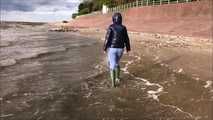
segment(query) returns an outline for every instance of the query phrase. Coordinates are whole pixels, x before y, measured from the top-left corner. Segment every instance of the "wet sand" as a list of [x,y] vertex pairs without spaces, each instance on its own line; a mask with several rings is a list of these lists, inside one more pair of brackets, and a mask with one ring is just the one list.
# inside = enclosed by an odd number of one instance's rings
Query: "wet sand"
[[[203,43],[188,41],[178,38],[171,40],[167,40],[163,37],[154,35],[144,35],[132,33],[130,36],[132,43],[132,50],[130,54],[124,54],[121,64],[122,69],[121,78],[121,84],[116,88],[111,88],[105,55],[103,54],[102,49],[104,31],[98,30],[82,31],[74,34],[78,36],[71,38],[95,41],[95,43],[82,47],[68,48],[64,51],[48,54],[41,55],[40,57],[21,61],[17,64],[1,70],[1,120],[82,120],[212,120],[213,100],[212,70],[212,43],[204,41]],[[61,38],[67,45],[72,44],[68,42],[73,33],[55,33],[49,33],[49,36]],[[20,68],[20,75],[24,73],[24,77],[17,77],[17,72]],[[16,80],[10,80],[9,75],[12,78],[16,77]],[[59,40],[52,40],[53,44]],[[74,59],[73,56],[78,57],[78,59]],[[7,87],[11,90],[5,91]],[[2,75],[6,75],[7,80]],[[32,75],[29,73],[38,73]]]

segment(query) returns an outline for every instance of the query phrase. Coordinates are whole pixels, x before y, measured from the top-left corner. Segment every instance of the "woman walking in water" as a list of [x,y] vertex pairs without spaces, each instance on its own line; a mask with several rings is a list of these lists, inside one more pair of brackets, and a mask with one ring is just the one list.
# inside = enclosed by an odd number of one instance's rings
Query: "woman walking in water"
[[110,74],[112,82],[112,87],[115,87],[117,82],[118,84],[120,81],[119,74],[120,76],[120,67],[119,62],[121,58],[124,51],[125,46],[128,53],[130,50],[130,44],[128,35],[126,27],[123,25],[122,24],[122,17],[120,13],[115,13],[112,18],[113,24],[110,25],[107,31],[104,44],[104,51],[107,52],[108,56],[109,66],[110,70]]

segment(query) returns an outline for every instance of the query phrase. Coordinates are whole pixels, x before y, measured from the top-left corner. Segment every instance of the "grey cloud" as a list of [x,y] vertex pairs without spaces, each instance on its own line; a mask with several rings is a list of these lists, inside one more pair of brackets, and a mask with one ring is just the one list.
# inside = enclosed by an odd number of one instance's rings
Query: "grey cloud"
[[71,8],[71,9],[77,6],[79,3],[73,3],[71,4],[67,4],[66,6],[67,8]]
[[1,10],[10,11],[16,11],[14,10],[19,11],[32,11],[36,8],[34,6],[29,4],[29,2],[24,2],[24,4],[18,0],[0,0],[1,8]]
[[77,5],[76,1],[79,1],[77,0],[69,1],[69,2],[66,0],[0,0],[0,4],[1,10],[8,11],[24,11],[22,12],[34,11],[37,7],[42,6],[46,6],[59,5],[64,6],[70,9],[71,9]]
[[59,11],[60,10],[56,8],[52,11],[55,12]]

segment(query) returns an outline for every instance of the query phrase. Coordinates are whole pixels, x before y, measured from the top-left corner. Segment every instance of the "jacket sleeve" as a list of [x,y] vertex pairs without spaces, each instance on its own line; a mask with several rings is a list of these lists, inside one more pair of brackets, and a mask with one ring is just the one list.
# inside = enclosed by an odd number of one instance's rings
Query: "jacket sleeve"
[[126,27],[125,28],[125,42],[126,50],[129,51],[131,50],[129,37],[128,34]]
[[112,39],[112,29],[113,28],[109,27],[106,34],[105,39],[103,50],[106,51],[110,44]]

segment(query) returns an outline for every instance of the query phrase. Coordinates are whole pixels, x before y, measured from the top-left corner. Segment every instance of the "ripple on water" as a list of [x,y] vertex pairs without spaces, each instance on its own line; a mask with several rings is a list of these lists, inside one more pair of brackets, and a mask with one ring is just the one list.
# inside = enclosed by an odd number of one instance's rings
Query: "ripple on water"
[[16,60],[14,59],[7,59],[5,60],[1,60],[0,63],[0,67],[4,67],[9,66],[16,64]]
[[20,53],[18,54],[14,54],[12,57],[12,54],[8,54],[7,56],[3,56],[7,58],[6,59],[0,60],[0,67],[5,67],[9,66],[14,65],[18,62],[17,61],[24,59],[36,58],[40,56],[41,55],[43,55],[53,53],[66,51],[66,48],[62,46],[57,46],[53,47],[46,47],[34,48],[30,49],[27,51],[26,49],[22,51],[20,49]]

